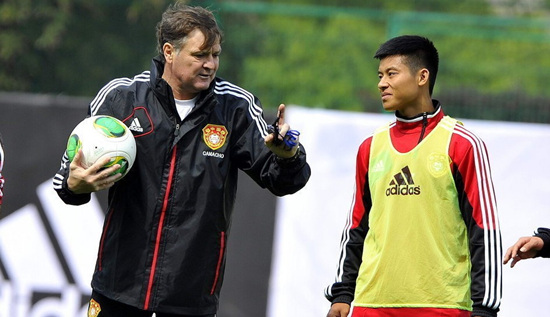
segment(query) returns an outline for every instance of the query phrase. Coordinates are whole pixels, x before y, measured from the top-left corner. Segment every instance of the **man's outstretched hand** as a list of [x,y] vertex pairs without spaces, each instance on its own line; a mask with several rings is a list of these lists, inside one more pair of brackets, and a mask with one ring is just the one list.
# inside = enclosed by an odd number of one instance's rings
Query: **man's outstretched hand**
[[274,153],[281,158],[290,158],[294,157],[299,147],[299,134],[296,130],[291,130],[289,125],[285,121],[285,105],[281,104],[278,109],[278,113],[277,115],[278,119],[275,123],[275,128],[274,126],[275,133],[271,133],[267,135],[264,139],[266,146]]

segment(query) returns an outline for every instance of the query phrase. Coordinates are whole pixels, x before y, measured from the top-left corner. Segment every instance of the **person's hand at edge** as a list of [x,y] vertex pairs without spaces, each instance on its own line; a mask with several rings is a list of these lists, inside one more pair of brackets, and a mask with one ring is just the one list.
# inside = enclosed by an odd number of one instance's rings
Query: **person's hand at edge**
[[543,247],[544,243],[542,239],[538,237],[533,236],[531,237],[522,237],[512,246],[508,248],[504,256],[503,264],[507,264],[511,259],[512,261],[510,266],[513,268],[518,261],[525,259],[534,258],[537,254]]

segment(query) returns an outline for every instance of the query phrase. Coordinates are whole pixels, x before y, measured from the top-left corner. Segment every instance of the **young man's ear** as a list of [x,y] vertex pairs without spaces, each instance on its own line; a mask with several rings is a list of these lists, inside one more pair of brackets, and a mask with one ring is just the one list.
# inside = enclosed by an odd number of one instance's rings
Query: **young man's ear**
[[430,74],[428,69],[424,68],[423,68],[419,71],[418,82],[419,86],[421,86],[429,84],[429,76]]

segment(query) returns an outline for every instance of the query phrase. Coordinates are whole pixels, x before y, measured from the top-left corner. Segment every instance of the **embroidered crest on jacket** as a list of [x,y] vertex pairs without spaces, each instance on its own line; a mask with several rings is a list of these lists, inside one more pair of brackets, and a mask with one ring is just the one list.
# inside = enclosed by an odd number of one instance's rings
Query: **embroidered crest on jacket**
[[101,311],[101,309],[100,304],[95,301],[94,299],[91,299],[89,303],[88,316],[89,317],[97,317]]
[[202,129],[203,133],[203,139],[207,146],[213,150],[216,150],[222,147],[225,143],[228,133],[228,132],[225,126],[212,124],[208,124]]

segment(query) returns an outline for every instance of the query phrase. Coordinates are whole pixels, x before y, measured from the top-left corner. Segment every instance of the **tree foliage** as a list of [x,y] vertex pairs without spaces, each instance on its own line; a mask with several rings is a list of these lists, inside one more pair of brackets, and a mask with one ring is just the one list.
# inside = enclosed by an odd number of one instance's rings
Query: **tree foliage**
[[[248,42],[241,40],[242,51],[250,50],[242,62],[243,71],[239,72],[239,82],[259,96],[266,107],[274,107],[281,102],[336,109],[367,111],[381,111],[377,87],[377,61],[371,58],[377,47],[389,37],[404,34],[417,34],[426,36],[433,40],[440,52],[441,64],[434,97],[442,99],[452,115],[487,119],[550,122],[550,93],[545,87],[549,75],[539,70],[548,65],[549,61],[542,52],[550,48],[550,38],[546,34],[546,29],[535,19],[526,19],[466,14],[475,7],[478,12],[491,12],[489,5],[473,5],[473,1],[455,2],[445,8],[462,14],[450,13],[411,11],[392,11],[398,2],[386,1],[377,9],[381,16],[354,14],[334,8],[334,14],[326,16],[285,16],[281,14],[265,14],[256,16],[253,25],[241,26],[226,22],[226,31],[229,35],[236,33],[242,38],[243,31],[234,32],[234,28],[255,30],[246,32]],[[437,7],[430,1],[417,1],[408,3],[407,10],[424,10],[428,7]]]
[[[362,20],[355,20],[351,23],[349,18],[335,16],[335,17],[320,21],[316,19],[270,17],[264,21],[265,35],[258,40],[257,45],[262,48],[260,54],[247,58],[243,66],[242,82],[244,86],[258,94],[268,107],[274,107],[282,102],[308,105],[314,107],[363,111],[365,107],[364,101],[374,94],[377,76],[377,69],[372,57],[377,45],[384,39],[379,35],[384,34],[378,25]],[[378,32],[370,31],[378,28]]]
[[[377,88],[377,61],[371,57],[379,45],[390,37],[402,34],[420,34],[432,39],[440,51],[441,63],[435,94],[443,99],[458,115],[497,119],[519,117],[518,113],[546,111],[546,115],[523,120],[550,121],[550,111],[547,106],[550,93],[546,88],[550,76],[545,70],[550,64],[544,53],[550,48],[550,38],[544,18],[547,14],[549,1],[537,2],[538,7],[527,6],[519,13],[505,1],[484,2],[476,0],[453,1],[423,0],[405,2],[398,0],[341,0],[336,7],[332,0],[266,0],[262,2],[268,10],[252,10],[254,3],[244,2],[196,0],[188,3],[209,7],[214,10],[225,33],[219,75],[244,87],[259,96],[265,107],[274,109],[281,102],[307,106],[359,111],[381,111]],[[112,78],[132,76],[150,67],[150,60],[156,53],[155,26],[170,0],[101,0],[97,1],[65,0],[40,1],[24,0],[4,0],[0,6],[0,90],[90,96]],[[479,112],[480,107],[510,109],[500,117],[490,110],[486,117]],[[517,12],[514,17],[498,16],[503,13]],[[283,12],[268,11],[276,7]],[[238,9],[227,9],[234,3]],[[320,8],[317,15],[310,13]],[[291,10],[301,6],[301,11]]]
[[91,1],[69,0],[45,1],[17,0],[5,0],[0,5],[0,61],[2,65],[0,69],[0,90],[7,90],[76,95],[91,95],[111,77],[130,76],[143,67],[149,67],[150,56],[155,53],[154,30],[155,25],[168,1],[153,0],[137,1]]

